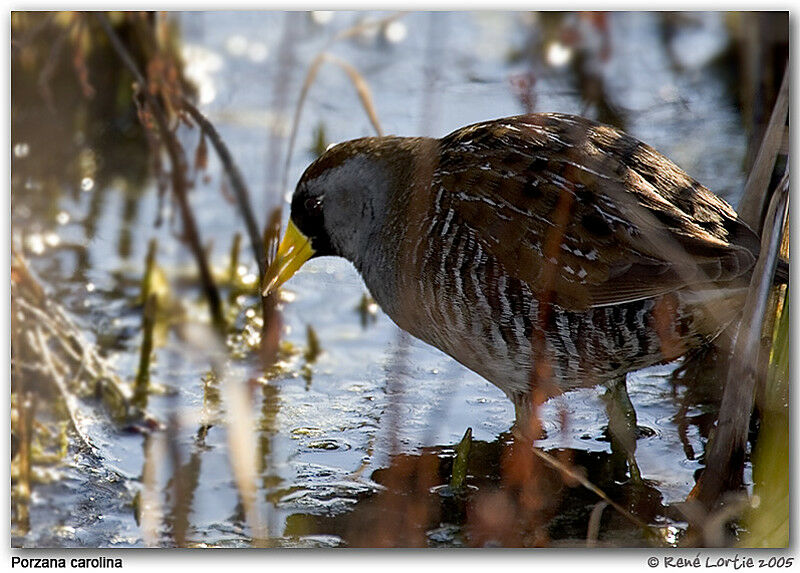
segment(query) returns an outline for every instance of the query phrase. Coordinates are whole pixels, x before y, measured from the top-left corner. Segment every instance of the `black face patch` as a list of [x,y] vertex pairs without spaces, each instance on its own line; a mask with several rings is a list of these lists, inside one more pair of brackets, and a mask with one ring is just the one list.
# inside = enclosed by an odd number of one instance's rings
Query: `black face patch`
[[324,226],[324,196],[320,194],[314,194],[309,191],[307,186],[301,181],[293,195],[291,207],[291,219],[301,232],[310,239],[311,245],[314,250],[312,257],[333,255],[337,255],[331,244],[330,238]]

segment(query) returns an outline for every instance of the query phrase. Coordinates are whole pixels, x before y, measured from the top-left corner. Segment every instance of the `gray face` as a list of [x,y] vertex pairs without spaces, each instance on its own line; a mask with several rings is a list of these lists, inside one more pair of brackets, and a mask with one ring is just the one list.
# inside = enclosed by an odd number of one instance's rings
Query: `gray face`
[[[301,231],[311,239],[316,256],[335,255],[344,257],[360,268],[365,253],[369,252],[371,240],[376,240],[385,216],[389,181],[381,161],[365,153],[357,153],[347,156],[341,161],[330,162],[328,156],[340,155],[346,143],[333,147],[308,169],[299,182],[292,201],[292,219]],[[324,169],[318,169],[317,164],[329,163]]]

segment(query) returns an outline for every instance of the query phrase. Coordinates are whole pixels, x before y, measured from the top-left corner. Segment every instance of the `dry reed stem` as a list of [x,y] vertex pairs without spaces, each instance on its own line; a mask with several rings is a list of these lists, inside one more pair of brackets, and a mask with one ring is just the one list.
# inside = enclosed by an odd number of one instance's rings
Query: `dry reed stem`
[[604,509],[609,505],[607,501],[601,501],[596,503],[591,512],[587,528],[587,534],[586,545],[588,548],[592,548],[596,546],[599,535],[602,514]]
[[41,330],[37,326],[34,330],[35,334],[35,339],[38,343],[40,355],[43,357],[45,365],[50,374],[50,378],[61,397],[67,411],[70,424],[84,447],[91,452],[95,454],[95,449],[88,437],[81,428],[77,418],[77,408],[75,404],[75,398],[68,390],[63,379],[58,373],[55,366],[50,352]]
[[33,426],[35,415],[36,403],[31,392],[24,391],[17,394],[18,423],[20,444],[17,456],[19,467],[18,480],[16,486],[16,521],[26,534],[30,528],[30,510],[29,505],[32,489],[31,484],[32,456],[31,445],[33,437]]
[[159,528],[164,518],[157,480],[158,469],[163,466],[163,462],[165,458],[165,444],[160,434],[148,434],[145,439],[145,446],[144,461],[142,471],[142,488],[139,507],[139,520],[145,545],[152,547],[158,546],[159,538]]
[[534,331],[531,342],[534,365],[531,369],[530,380],[530,393],[538,391],[549,397],[561,393],[553,381],[553,369],[547,354],[546,341],[544,334],[547,330],[552,310],[552,303],[555,286],[555,280],[558,273],[557,267],[560,256],[560,246],[563,241],[567,226],[571,217],[575,198],[573,190],[568,191],[563,188],[559,194],[552,218],[553,227],[544,238],[542,249],[545,262],[542,272],[541,290],[542,294],[539,301],[541,311],[539,319],[539,328]]
[[171,481],[171,496],[172,503],[167,519],[173,540],[178,547],[186,547],[187,535],[189,527],[189,517],[193,492],[188,480],[188,476],[181,457],[181,450],[178,438],[180,427],[176,414],[173,412],[169,417],[165,433],[166,443],[166,453],[173,471]]
[[[279,49],[276,55],[277,61],[277,69],[272,80],[272,95],[270,105],[277,123],[284,116],[289,104],[289,97],[288,93],[292,80],[295,64],[294,46],[296,42],[297,14],[293,13],[285,13],[282,33],[279,43]],[[273,194],[277,195],[279,205],[283,203],[282,196],[287,183],[288,170],[281,171],[282,146],[284,137],[276,127],[269,131],[267,143],[267,155],[264,166],[265,195],[268,197]],[[281,187],[277,188],[280,183]]]
[[90,32],[88,26],[88,17],[84,14],[78,14],[75,19],[74,28],[78,29],[75,35],[76,37],[73,43],[72,64],[75,73],[83,95],[87,99],[92,99],[95,94],[95,90],[89,80],[89,71],[86,62],[86,54],[83,48],[83,35],[88,40]]
[[151,238],[148,244],[148,248],[145,259],[145,270],[142,281],[141,290],[141,301],[144,305],[149,298],[152,288],[153,273],[155,268],[155,259],[158,246],[158,242],[156,238]]
[[[258,547],[266,546],[269,541],[268,532],[259,511],[257,497],[258,457],[259,449],[255,435],[255,425],[251,407],[251,397],[247,381],[233,375],[226,361],[227,350],[214,331],[202,325],[195,325],[190,328],[184,328],[183,333],[188,345],[209,358],[214,373],[219,382],[226,412],[225,423],[228,446],[228,454],[235,485],[245,511],[245,518],[251,532],[254,545]],[[201,453],[198,447],[197,457]]]
[[383,19],[362,22],[339,33],[331,39],[321,53],[316,56],[309,67],[295,108],[284,170],[282,188],[286,187],[289,168],[303,107],[309,90],[313,83],[322,64],[328,61],[337,65],[345,71],[358,93],[361,102],[378,136],[383,134],[366,80],[361,75],[354,67],[344,60],[328,53],[327,50],[336,42],[356,35],[370,28],[383,25],[401,17],[403,13],[397,13]]
[[289,166],[295,143],[302,110],[309,91],[314,82],[321,67],[324,63],[329,62],[337,65],[345,71],[356,89],[362,104],[378,136],[383,135],[374,107],[367,83],[354,67],[340,58],[331,55],[326,52],[322,52],[315,57],[310,66],[304,81],[295,110],[289,142],[287,157],[284,170],[284,179],[282,188],[286,188]]
[[[282,321],[280,312],[277,306],[277,293],[273,292],[264,297],[262,288],[258,290],[261,294],[262,316],[262,325],[259,351],[262,364],[264,368],[274,364],[278,354],[281,333]],[[264,249],[270,262],[275,258],[280,240],[281,208],[277,206],[269,216],[264,235]]]
[[239,255],[242,235],[237,231],[233,238],[229,257],[228,280],[231,285],[235,284],[238,275]]
[[741,483],[749,423],[752,412],[757,382],[762,373],[757,371],[758,358],[761,348],[762,330],[768,311],[768,302],[779,255],[784,220],[787,216],[789,187],[789,174],[787,170],[772,197],[765,220],[767,232],[762,236],[761,253],[754,270],[742,317],[736,333],[716,431],[709,446],[706,458],[706,469],[693,492],[695,498],[709,508],[715,505],[725,490],[738,487]]
[[740,218],[759,234],[761,234],[763,225],[762,214],[769,201],[769,184],[777,157],[783,145],[785,125],[789,108],[789,66],[787,62],[781,86],[752,169],[749,175],[737,210]]
[[337,33],[328,43],[328,47],[333,44],[343,39],[351,38],[372,28],[378,27],[382,27],[404,16],[405,12],[399,11],[386,17],[373,20],[365,20]]
[[379,136],[383,136],[383,131],[378,118],[369,86],[364,78],[355,67],[345,60],[332,54],[322,54],[324,61],[334,64],[344,70],[356,90],[362,105],[374,129]]
[[[31,315],[37,319],[37,327],[46,330],[50,335],[49,340],[59,344],[59,357],[71,360],[76,369],[69,386],[65,387],[67,391],[72,391],[82,373],[86,372],[92,380],[102,380],[114,394],[117,401],[128,415],[132,414],[131,403],[131,394],[129,388],[121,382],[114,372],[97,353],[90,342],[86,340],[77,327],[58,305],[48,299],[43,289],[28,271],[23,259],[12,249],[13,264],[12,270],[15,286],[25,289],[13,298],[13,304],[25,315]],[[51,353],[52,358],[55,366],[55,356]]]
[[254,430],[255,426],[247,384],[241,380],[235,380],[227,374],[222,379],[223,398],[226,403],[228,452],[234,479],[245,513],[246,520],[251,530],[254,546],[264,546],[268,540],[268,534],[262,522],[257,506],[257,489],[256,482],[258,475],[256,454],[258,450]]

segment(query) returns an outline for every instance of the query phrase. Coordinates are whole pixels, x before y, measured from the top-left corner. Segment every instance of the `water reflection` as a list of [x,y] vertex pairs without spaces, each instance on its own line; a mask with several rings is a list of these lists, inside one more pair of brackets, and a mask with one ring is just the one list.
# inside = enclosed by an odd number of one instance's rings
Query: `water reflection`
[[[363,283],[346,263],[321,259],[305,268],[282,297],[286,327],[279,365],[265,377],[254,360],[262,325],[255,291],[256,267],[248,249],[231,246],[242,227],[220,188],[222,172],[212,159],[191,196],[233,323],[230,360],[243,369],[256,427],[258,491],[275,544],[299,546],[413,545],[417,546],[586,544],[591,521],[598,545],[677,544],[686,522],[675,503],[687,496],[699,471],[720,398],[713,353],[636,374],[631,381],[631,395],[642,424],[655,432],[640,439],[637,454],[646,480],[641,488],[628,487],[623,463],[605,440],[605,412],[596,390],[579,391],[545,405],[542,450],[578,469],[611,498],[651,527],[646,532],[611,507],[600,508],[598,496],[549,466],[523,456],[509,431],[514,415],[504,395],[430,348],[402,336],[364,291]],[[104,42],[92,47],[85,63],[94,96],[89,97],[66,52],[48,75],[50,99],[42,96],[41,67],[63,31],[32,14],[26,30],[44,26],[24,47],[15,47],[12,69],[12,230],[54,299],[76,314],[126,381],[135,379],[141,339],[141,284],[149,238],[160,237],[158,256],[170,294],[154,355],[148,407],[168,431],[142,424],[118,428],[99,415],[95,428],[101,454],[77,467],[68,487],[88,489],[103,498],[111,525],[100,526],[87,543],[106,544],[123,530],[126,544],[248,545],[246,512],[231,474],[218,382],[205,357],[187,358],[188,341],[172,325],[202,322],[201,294],[159,183],[151,178],[153,164],[132,100],[131,79]],[[408,14],[376,30],[337,43],[332,49],[365,74],[385,128],[394,133],[439,135],[473,121],[528,111],[553,110],[581,113],[627,129],[676,159],[714,189],[741,189],[745,140],[723,60],[690,74],[674,46],[685,21],[660,15],[494,14]],[[336,33],[365,18],[362,14],[315,12],[307,15],[222,13],[175,15],[186,43],[187,74],[198,83],[199,102],[231,148],[252,191],[255,210],[261,217],[282,201],[310,158],[297,151],[282,184],[287,126],[308,65]],[[373,133],[351,84],[334,69],[321,71],[301,120],[296,149],[320,151],[330,143]],[[163,502],[158,524],[139,527],[121,486],[97,492],[87,467],[96,467]],[[447,492],[456,443],[468,426],[474,430],[464,493]],[[724,26],[691,21],[697,45],[727,41]],[[50,536],[54,520],[33,512],[32,534],[14,540],[34,544]],[[75,499],[52,487],[54,505],[65,511]],[[178,132],[195,146],[199,134],[182,127]],[[118,33],[125,38],[135,33],[122,20]]]
[[[517,497],[508,466],[514,463],[514,437],[504,432],[491,442],[473,440],[468,462],[466,488],[462,493],[453,493],[447,486],[452,470],[454,454],[452,447],[440,446],[425,448],[418,454],[401,454],[394,457],[389,466],[374,471],[369,478],[384,489],[378,493],[358,496],[346,512],[294,513],[287,517],[283,535],[293,540],[335,539],[338,544],[356,547],[385,546],[514,546],[579,544],[588,537],[587,524],[599,501],[596,495],[574,483],[567,483],[556,469],[533,465],[526,470],[525,482],[529,485],[535,482],[546,496],[538,497],[537,507],[526,507],[524,497]],[[571,449],[559,449],[546,452],[561,459],[568,459],[613,499],[647,523],[659,523],[665,512],[661,494],[654,485],[645,484],[641,489],[631,489],[617,479],[617,462],[610,454]],[[634,546],[650,546],[660,527],[645,532],[609,507],[603,512],[599,526],[599,544]]]
[[[15,152],[12,158],[12,229],[24,235],[23,244],[29,254],[40,255],[58,244],[60,237],[64,237],[64,248],[75,253],[76,261],[65,268],[73,270],[69,281],[84,282],[92,264],[89,246],[97,237],[98,226],[105,215],[109,194],[122,182],[126,198],[122,212],[111,217],[115,221],[120,221],[117,248],[122,259],[130,257],[131,230],[139,224],[139,205],[148,185],[149,159],[147,145],[131,102],[131,78],[116,62],[108,46],[98,45],[92,47],[90,62],[93,96],[87,99],[66,54],[51,54],[56,60],[47,82],[58,96],[51,106],[41,95],[43,79],[38,66],[12,65],[12,140]],[[46,26],[51,14],[24,14],[30,20],[29,28],[45,27],[20,49],[26,57],[43,58],[63,29],[57,26]],[[63,276],[56,272],[52,278]]]

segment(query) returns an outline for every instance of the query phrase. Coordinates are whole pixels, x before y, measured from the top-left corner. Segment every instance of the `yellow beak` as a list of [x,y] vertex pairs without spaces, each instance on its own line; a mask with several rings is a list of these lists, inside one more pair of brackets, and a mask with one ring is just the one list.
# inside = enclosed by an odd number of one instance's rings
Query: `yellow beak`
[[310,239],[303,234],[290,219],[284,236],[279,246],[277,255],[270,265],[265,274],[262,286],[262,295],[267,296],[291,278],[308,259],[315,253],[311,245]]

